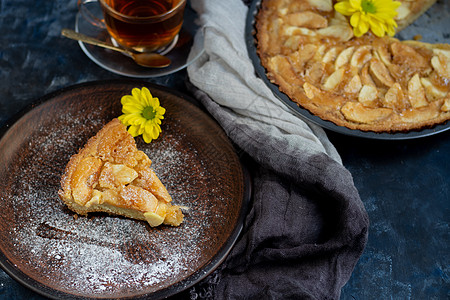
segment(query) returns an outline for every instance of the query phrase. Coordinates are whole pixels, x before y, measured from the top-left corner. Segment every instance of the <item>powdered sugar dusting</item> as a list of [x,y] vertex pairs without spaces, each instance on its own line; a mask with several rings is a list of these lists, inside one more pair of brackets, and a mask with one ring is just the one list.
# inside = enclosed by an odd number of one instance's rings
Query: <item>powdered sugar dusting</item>
[[[12,191],[7,196],[1,195],[0,201],[8,206],[15,216],[6,225],[9,229],[9,242],[5,247],[11,254],[12,261],[19,256],[22,269],[31,277],[38,277],[47,285],[62,291],[85,296],[132,295],[164,288],[190,275],[209,260],[213,254],[207,252],[222,243],[214,230],[229,230],[226,226],[226,206],[221,210],[211,209],[214,203],[225,203],[226,193],[221,189],[227,189],[226,181],[216,174],[212,174],[194,146],[188,142],[186,137],[171,133],[175,128],[166,128],[167,132],[155,143],[144,145],[138,140],[138,145],[153,161],[152,167],[169,190],[175,204],[186,206],[190,208],[185,214],[185,222],[179,227],[167,227],[151,228],[144,222],[100,214],[77,216],[68,210],[57,196],[60,177],[69,158],[105,123],[94,114],[82,119],[69,113],[57,120],[65,126],[57,127],[43,126],[37,129],[22,147],[26,149],[25,154],[14,159],[9,171],[15,176],[6,183]],[[216,194],[214,201],[210,201],[212,192]]]

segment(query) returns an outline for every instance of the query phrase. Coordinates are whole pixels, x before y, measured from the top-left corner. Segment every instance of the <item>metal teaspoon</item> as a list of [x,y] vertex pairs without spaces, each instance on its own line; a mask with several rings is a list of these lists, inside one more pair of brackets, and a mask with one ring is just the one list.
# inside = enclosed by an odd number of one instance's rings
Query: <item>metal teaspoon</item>
[[121,48],[113,46],[107,43],[85,35],[74,31],[70,29],[62,29],[61,34],[66,37],[75,40],[81,41],[90,44],[121,52],[126,54],[130,56],[137,64],[145,67],[156,68],[161,68],[166,67],[170,65],[171,61],[168,57],[155,53],[134,53],[128,50]]

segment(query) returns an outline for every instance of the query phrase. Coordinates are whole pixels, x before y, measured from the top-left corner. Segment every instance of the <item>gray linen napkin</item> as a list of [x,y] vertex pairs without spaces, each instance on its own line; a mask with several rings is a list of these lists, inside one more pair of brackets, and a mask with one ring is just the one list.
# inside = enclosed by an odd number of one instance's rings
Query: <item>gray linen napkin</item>
[[254,184],[252,204],[241,236],[224,263],[212,274],[189,291],[192,299],[208,298],[215,299],[251,299],[255,298],[272,299],[335,299],[339,298],[341,288],[347,281],[366,244],[368,227],[368,217],[354,184],[351,174],[345,169],[336,150],[320,127],[302,121],[278,100],[264,83],[256,76],[247,52],[244,35],[247,6],[240,0],[192,0],[191,4],[200,17],[205,42],[200,45],[197,38],[190,55],[195,55],[204,48],[204,52],[198,60],[188,67],[189,85],[195,96],[219,123],[233,142],[251,157],[254,162],[251,166]]

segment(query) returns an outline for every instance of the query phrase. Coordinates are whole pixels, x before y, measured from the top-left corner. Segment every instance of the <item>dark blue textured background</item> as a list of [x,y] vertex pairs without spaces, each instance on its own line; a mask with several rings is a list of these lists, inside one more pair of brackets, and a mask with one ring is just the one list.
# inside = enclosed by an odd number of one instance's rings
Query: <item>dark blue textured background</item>
[[[341,155],[345,166],[350,170],[370,218],[369,242],[348,283],[343,289],[341,299],[450,299],[450,258],[449,254],[450,236],[449,226],[450,180],[450,132],[413,141],[376,141],[344,136],[330,132],[329,136]],[[66,27],[73,28],[77,9],[76,0],[0,0],[0,127],[13,115],[32,101],[50,92],[75,84],[88,81],[123,78],[100,68],[86,57],[76,42],[60,37],[60,30]],[[450,42],[450,0],[440,0],[414,24],[401,33],[400,38],[409,38],[420,33],[427,42]],[[0,299],[42,299],[44,298],[23,287],[0,269]],[[186,71],[181,71],[172,75],[148,80],[186,93]]]

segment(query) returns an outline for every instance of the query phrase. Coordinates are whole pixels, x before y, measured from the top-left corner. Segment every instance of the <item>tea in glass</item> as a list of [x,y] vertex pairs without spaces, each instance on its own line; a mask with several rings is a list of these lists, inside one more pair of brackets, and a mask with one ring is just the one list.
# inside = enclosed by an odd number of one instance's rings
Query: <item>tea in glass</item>
[[171,43],[180,31],[183,21],[183,17],[186,0],[100,0],[104,15],[105,24],[109,33],[117,43],[126,48],[139,52],[154,52],[165,48]]

